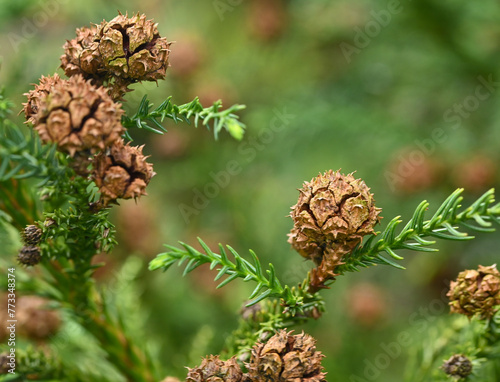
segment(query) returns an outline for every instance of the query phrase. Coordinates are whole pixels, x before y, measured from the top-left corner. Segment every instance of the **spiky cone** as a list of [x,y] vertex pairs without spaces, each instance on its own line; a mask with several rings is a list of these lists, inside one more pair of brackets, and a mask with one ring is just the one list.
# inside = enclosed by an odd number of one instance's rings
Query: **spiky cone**
[[98,26],[93,24],[90,28],[88,27],[77,29],[75,38],[66,42],[63,47],[65,52],[60,58],[61,62],[60,66],[68,77],[78,75],[82,75],[84,79],[88,80],[97,87],[104,86],[113,100],[122,100],[124,95],[131,90],[128,87],[132,81],[121,78],[116,78],[105,68],[99,49]]
[[237,362],[235,356],[226,361],[220,360],[219,356],[215,356],[211,355],[203,359],[201,364],[197,367],[189,369],[186,382],[238,382],[243,380],[243,373]]
[[460,273],[455,281],[450,282],[450,289],[447,295],[450,300],[449,304],[451,313],[456,313],[463,314],[469,317],[477,315],[482,319],[488,319],[492,317],[498,309],[500,302],[500,274],[495,265],[487,267],[479,265],[478,270],[466,270]]
[[373,197],[365,183],[360,179],[355,179],[352,174],[344,175],[337,171],[330,170],[303,184],[300,190],[299,200],[292,208],[291,216],[294,222],[294,226],[289,235],[289,242],[300,255],[315,262],[317,267],[310,272],[309,281],[309,292],[315,292],[322,288],[326,288],[325,282],[332,279],[336,276],[335,269],[344,262],[344,257],[352,251],[361,241],[363,236],[374,233],[373,227],[379,222],[381,209],[376,207]]
[[93,25],[90,27],[85,27],[77,29],[75,38],[66,42],[63,46],[64,54],[60,57],[61,63],[61,67],[69,78],[80,73],[86,80],[93,79],[96,86],[102,85],[106,78],[106,74],[103,70],[103,64],[98,49],[98,45],[96,40],[97,32],[97,26]]
[[325,377],[326,373],[322,372],[323,368],[320,362],[324,356],[321,352],[317,351],[315,346],[316,340],[312,337],[306,334],[292,335],[284,330],[282,330],[273,336],[265,343],[258,343],[253,347],[250,361],[246,366],[249,372],[245,375],[246,381],[259,382],[298,382],[302,381],[313,382],[325,381]]
[[104,207],[114,202],[118,199],[123,199],[138,198],[143,195],[146,195],[146,187],[154,175],[152,164],[146,161],[147,157],[142,154],[143,146],[137,147],[130,146],[130,144],[125,145],[122,139],[109,149],[109,152],[100,154],[95,157],[93,161],[93,169],[92,177],[101,192],[101,202]]
[[104,67],[112,76],[133,82],[140,81],[156,81],[165,77],[168,66],[169,49],[170,43],[158,33],[157,24],[150,20],[146,20],[146,16],[138,14],[130,18],[126,15],[121,14],[108,22],[103,22],[98,27],[96,39],[98,43],[98,50]]
[[465,378],[471,374],[473,370],[473,366],[471,361],[465,356],[461,354],[456,354],[451,357],[443,363],[442,367],[441,367],[444,372],[450,376],[458,380],[459,379]]
[[34,84],[35,88],[24,94],[27,98],[27,102],[23,104],[23,109],[27,122],[32,123],[36,122],[34,117],[37,113],[40,108],[40,104],[42,99],[46,97],[51,91],[55,85],[62,81],[58,74],[54,74],[54,76],[42,76],[40,79],[39,84]]
[[119,139],[124,130],[121,124],[121,118],[123,111],[120,104],[114,102],[103,87],[97,88],[87,81],[80,75],[76,75],[67,80],[62,80],[55,84],[49,93],[40,101],[40,108],[34,118],[34,127],[41,139],[45,143],[53,142],[57,144],[59,150],[68,153],[73,157],[78,152],[87,151],[93,154],[110,146]]

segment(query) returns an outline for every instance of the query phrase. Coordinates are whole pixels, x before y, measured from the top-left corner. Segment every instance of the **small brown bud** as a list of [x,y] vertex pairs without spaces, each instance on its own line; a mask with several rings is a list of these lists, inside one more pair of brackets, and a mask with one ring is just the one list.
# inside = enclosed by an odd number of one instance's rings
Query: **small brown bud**
[[498,305],[500,305],[500,274],[495,265],[487,267],[479,265],[478,270],[466,270],[458,274],[457,280],[450,283],[450,289],[447,295],[450,299],[449,305],[451,313],[459,313],[471,317],[475,315],[479,315],[481,319],[487,319],[492,317],[498,309]]
[[246,306],[246,304],[250,301],[246,301],[248,302],[245,302],[240,310],[241,317],[245,320],[256,320],[258,313],[262,310],[262,306],[258,303],[250,306]]
[[22,234],[25,244],[30,245],[38,245],[40,242],[42,234],[42,230],[36,226],[34,225],[27,225],[25,229]]
[[325,287],[325,281],[332,279],[336,276],[335,268],[343,263],[344,256],[350,253],[361,241],[363,236],[374,233],[373,227],[379,222],[381,209],[376,207],[373,197],[365,183],[360,179],[356,179],[350,174],[346,175],[330,170],[303,184],[303,188],[299,190],[300,194],[297,204],[292,207],[291,216],[294,222],[294,227],[289,235],[289,241],[292,245],[302,256],[314,261],[319,266],[311,271],[310,289],[311,293]]
[[41,259],[40,248],[36,246],[30,245],[25,245],[20,251],[18,255],[18,262],[21,264],[29,266],[33,266],[39,263]]
[[243,376],[241,369],[236,361],[235,356],[226,361],[220,360],[219,356],[215,356],[211,355],[203,359],[200,366],[191,369],[190,368],[185,382],[239,382],[242,380]]
[[142,154],[142,147],[133,147],[128,144],[124,145],[123,141],[120,141],[110,148],[109,153],[102,153],[96,156],[93,163],[94,169],[92,176],[101,193],[101,198],[104,206],[120,198],[124,199],[137,198],[142,195],[146,195],[145,189],[150,180],[155,174],[150,163],[146,162],[147,157]]
[[312,337],[306,334],[292,335],[285,330],[281,330],[277,334],[273,336],[265,343],[258,343],[253,347],[251,359],[247,366],[248,372],[245,376],[249,380],[253,382],[282,382],[291,381],[298,382],[302,381],[313,382],[325,382],[325,374],[321,362],[324,355],[317,351],[315,346],[316,340]]
[[466,378],[468,376],[472,373],[473,366],[470,360],[465,356],[461,354],[455,354],[450,359],[446,360],[441,368],[443,369],[445,373],[451,376],[456,379]]

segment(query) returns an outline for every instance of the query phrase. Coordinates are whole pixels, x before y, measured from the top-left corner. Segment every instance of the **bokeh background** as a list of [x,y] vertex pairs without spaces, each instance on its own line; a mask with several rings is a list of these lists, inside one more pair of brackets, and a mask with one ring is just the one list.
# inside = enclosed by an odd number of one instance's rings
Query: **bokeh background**
[[[157,104],[172,94],[174,103],[186,103],[198,95],[206,106],[221,98],[226,106],[236,103],[248,105],[241,117],[248,129],[241,143],[223,133],[216,142],[211,131],[183,124],[166,123],[168,133],[163,136],[133,130],[134,141],[145,144],[157,174],[149,186],[148,195],[137,203],[125,201],[113,214],[120,246],[100,259],[108,264],[95,275],[104,285],[122,282],[116,293],[135,313],[134,318],[145,331],[166,374],[185,377],[185,366],[195,367],[203,355],[220,353],[227,335],[236,327],[240,308],[253,286],[238,282],[215,291],[214,273],[203,267],[183,278],[181,268],[150,274],[146,263],[163,249],[162,244],[175,244],[180,240],[195,246],[199,236],[215,250],[218,243],[229,244],[243,255],[251,247],[265,264],[272,261],[281,280],[291,284],[301,282],[310,266],[286,242],[293,221],[287,216],[303,182],[328,169],[354,172],[370,186],[384,217],[381,228],[395,215],[407,220],[421,200],[429,200],[432,212],[455,188],[464,187],[465,204],[499,183],[500,102],[499,91],[500,5],[494,0],[485,0],[480,4],[447,0],[393,1],[336,0],[297,1],[293,0],[136,1],[0,0],[0,83],[20,111],[23,95],[40,76],[57,73],[63,42],[74,37],[75,28],[112,19],[120,12],[142,12],[159,23],[159,32],[173,42],[167,79],[157,84],[137,84],[127,96],[126,109],[132,114],[145,93]],[[448,312],[442,293],[460,270],[497,262],[500,239],[497,234],[477,234],[477,239],[466,243],[439,242],[440,253],[403,253],[405,270],[376,267],[342,277],[324,294],[327,311],[321,319],[298,328],[316,336],[330,381],[362,377],[364,368],[404,331],[417,338],[429,334],[430,324]],[[400,381],[411,345],[403,348],[372,380]]]

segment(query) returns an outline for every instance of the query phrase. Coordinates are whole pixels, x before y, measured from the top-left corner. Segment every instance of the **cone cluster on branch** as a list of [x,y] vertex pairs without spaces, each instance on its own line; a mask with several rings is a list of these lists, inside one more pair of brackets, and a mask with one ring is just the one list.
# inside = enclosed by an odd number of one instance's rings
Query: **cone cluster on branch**
[[139,14],[129,18],[121,13],[109,22],[104,21],[99,25],[77,29],[76,37],[64,44],[64,53],[61,57],[61,67],[70,79],[63,79],[56,74],[50,77],[42,77],[34,89],[26,93],[27,102],[23,104],[26,119],[38,133],[42,142],[56,144],[58,150],[72,157],[70,164],[78,175],[86,177],[91,175],[100,189],[102,196],[99,206],[105,206],[119,198],[136,198],[145,194],[145,188],[154,174],[151,164],[147,163],[141,147],[132,147],[123,143],[122,135],[126,132],[120,121],[124,112],[118,102],[128,90],[130,84],[140,81],[156,81],[164,78],[167,70],[170,43],[160,35],[154,22]]
[[343,259],[361,242],[363,236],[374,233],[373,226],[379,222],[381,209],[376,207],[373,197],[365,183],[360,179],[355,179],[352,174],[344,175],[337,171],[330,170],[303,184],[303,188],[299,190],[300,194],[297,204],[292,207],[291,216],[294,222],[294,226],[289,235],[289,242],[300,255],[315,262],[318,267],[311,271],[309,288],[312,293],[326,287],[325,282],[334,279],[336,275],[335,268],[344,263]]
[[285,330],[281,330],[265,343],[258,343],[253,347],[250,362],[245,365],[248,371],[244,374],[234,357],[226,361],[220,360],[218,356],[210,356],[202,360],[201,365],[189,370],[186,382],[302,382],[324,382],[326,373],[322,371],[321,359],[325,356],[316,350],[314,338],[306,334],[293,335]]
[[41,254],[40,249],[38,245],[40,243],[42,235],[42,230],[38,227],[34,225],[28,225],[21,234],[23,241],[25,245],[20,249],[18,256],[18,263],[28,266],[33,266],[39,263],[41,259]]
[[447,295],[450,300],[450,312],[463,314],[469,317],[477,315],[482,319],[489,319],[495,314],[500,304],[500,273],[494,265],[488,267],[479,265],[478,270],[466,270],[460,273],[455,281],[450,282],[450,289]]

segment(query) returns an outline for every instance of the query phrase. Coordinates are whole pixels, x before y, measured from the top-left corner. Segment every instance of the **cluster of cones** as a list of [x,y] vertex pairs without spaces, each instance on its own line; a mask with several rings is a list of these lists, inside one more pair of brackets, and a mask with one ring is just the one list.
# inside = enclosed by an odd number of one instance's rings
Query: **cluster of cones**
[[226,361],[222,361],[218,356],[210,356],[204,359],[200,366],[190,369],[185,382],[214,382],[218,381],[237,382],[279,382],[283,381],[306,382],[325,382],[325,376],[321,362],[323,356],[315,347],[316,342],[314,338],[306,334],[293,335],[285,330],[281,330],[265,343],[258,343],[253,347],[250,362],[245,365],[248,372],[243,372],[234,357]]
[[79,176],[91,176],[101,191],[101,203],[104,207],[120,198],[136,198],[145,194],[145,188],[154,174],[151,164],[147,163],[141,147],[134,147],[124,143],[122,135],[126,132],[120,121],[124,112],[119,102],[133,83],[143,81],[156,81],[165,77],[168,61],[170,43],[158,34],[157,25],[143,15],[128,16],[121,14],[110,21],[77,30],[77,37],[64,44],[64,53],[61,57],[61,67],[69,78],[64,79],[57,75],[42,77],[34,89],[26,93],[27,101],[23,106],[26,119],[38,133],[43,143],[55,143],[59,151],[66,153],[72,158],[72,165]]

